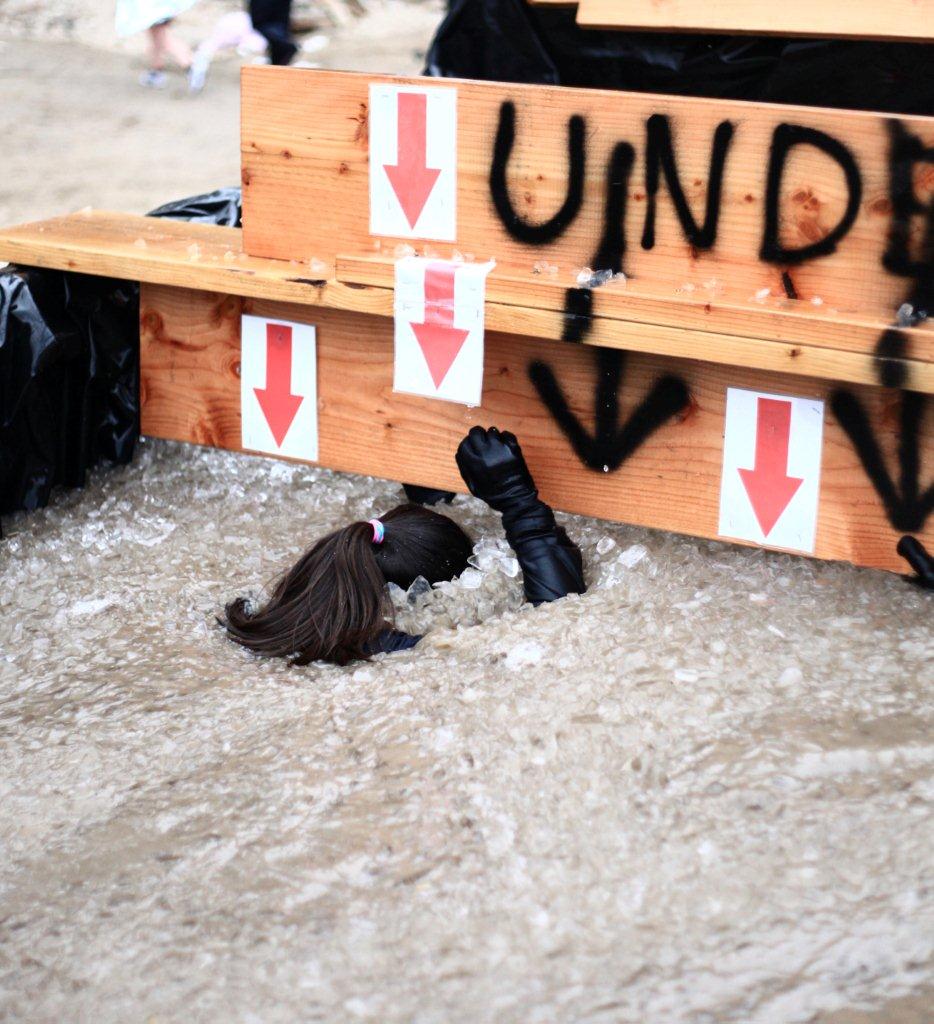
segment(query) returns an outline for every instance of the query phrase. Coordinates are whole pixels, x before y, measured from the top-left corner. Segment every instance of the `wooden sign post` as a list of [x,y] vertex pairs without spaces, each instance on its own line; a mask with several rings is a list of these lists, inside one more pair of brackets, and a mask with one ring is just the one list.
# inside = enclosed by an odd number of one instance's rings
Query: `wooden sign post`
[[[452,454],[472,423],[495,424],[518,435],[544,497],[559,509],[899,571],[896,540],[909,531],[934,548],[934,331],[926,318],[934,251],[934,119],[560,88],[249,68],[243,71],[242,134],[243,231],[101,214],[79,215],[0,233],[0,258],[141,280],[142,429],[146,434],[236,449],[251,447],[299,458],[316,453],[321,464],[436,487],[462,489]],[[393,362],[401,336],[425,355],[424,383],[399,391]],[[446,387],[469,364],[483,367],[479,408],[458,403],[474,390]],[[315,393],[297,364],[304,324],[314,328]],[[314,420],[314,449],[296,446],[292,424]],[[250,317],[250,375],[244,383],[243,315]],[[278,400],[267,433],[255,419]]]

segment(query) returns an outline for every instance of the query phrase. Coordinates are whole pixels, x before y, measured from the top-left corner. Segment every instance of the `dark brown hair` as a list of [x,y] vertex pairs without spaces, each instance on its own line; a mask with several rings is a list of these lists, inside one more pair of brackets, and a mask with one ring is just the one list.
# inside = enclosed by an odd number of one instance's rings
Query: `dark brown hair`
[[463,530],[448,517],[414,504],[404,504],[379,517],[385,528],[384,542],[375,544],[371,524],[359,520],[319,540],[279,579],[267,604],[254,611],[243,597],[227,605],[225,626],[231,639],[262,655],[291,657],[299,666],[319,659],[341,664],[370,655],[370,647],[387,627],[392,612],[386,584],[391,581],[406,590],[419,575],[431,583],[453,579],[466,568],[473,544]]

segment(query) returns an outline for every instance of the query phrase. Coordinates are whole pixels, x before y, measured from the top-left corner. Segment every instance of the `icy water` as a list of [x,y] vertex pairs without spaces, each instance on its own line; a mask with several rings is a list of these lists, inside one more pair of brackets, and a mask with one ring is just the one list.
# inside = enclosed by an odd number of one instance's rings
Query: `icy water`
[[103,473],[36,516],[6,518],[0,569],[0,1019],[36,1022],[379,1022],[535,1024],[558,1022],[922,1023],[931,1019],[934,934],[934,732],[934,600],[896,577],[563,516],[585,554],[591,593],[537,610],[521,606],[521,580],[494,515],[473,499],[458,498],[450,512],[479,542],[474,571],[433,591],[396,595],[401,625],[430,631],[419,648],[343,669],[261,662],[228,642],[213,620],[227,598],[260,589],[316,536],[353,518],[367,518],[396,504],[401,492],[390,483],[173,444],[147,442],[134,466]]

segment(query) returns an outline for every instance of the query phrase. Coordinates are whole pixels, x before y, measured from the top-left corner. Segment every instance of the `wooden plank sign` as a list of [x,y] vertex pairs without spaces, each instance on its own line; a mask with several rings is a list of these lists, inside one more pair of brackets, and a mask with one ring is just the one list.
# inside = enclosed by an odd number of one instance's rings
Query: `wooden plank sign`
[[924,210],[934,190],[934,118],[899,119],[868,113],[592,90],[469,82],[386,79],[343,73],[247,68],[243,69],[242,146],[245,250],[251,255],[303,261],[329,276],[339,256],[382,256],[390,261],[411,248],[412,237],[370,234],[370,174],[391,174],[397,164],[370,167],[371,96],[391,82],[400,101],[408,89],[456,93],[456,153],[412,149],[402,137],[400,152],[428,160],[424,172],[438,171],[446,159],[456,159],[456,237],[449,243],[425,241],[437,232],[425,231],[415,245],[419,255],[497,260],[497,275],[573,288],[612,276],[595,294],[613,293],[618,310],[631,301],[672,300],[688,295],[757,312],[789,304],[818,313],[825,308],[889,323],[911,288],[910,263],[923,246]]
[[[916,478],[921,452],[931,453],[920,395],[901,395],[901,440],[891,425],[874,441],[868,405],[885,406],[884,395],[842,389],[828,370],[825,382],[708,365],[739,357],[734,330],[774,351],[796,330],[810,352],[818,336],[839,355],[871,357],[875,383],[918,388],[934,356],[934,336],[921,307],[934,230],[934,139],[934,119],[609,92],[468,82],[387,79],[334,73],[287,77],[274,69],[244,70],[242,128],[244,247],[252,256],[306,261],[349,286],[388,287],[394,262],[414,252],[431,260],[496,260],[487,291],[513,308],[505,329],[532,337],[492,348],[511,389],[508,402],[484,392],[483,412],[530,441],[538,465],[555,465],[542,449],[572,450],[578,459],[545,484],[560,507],[700,533],[893,567],[897,532],[923,529],[934,500]],[[623,325],[654,337],[647,351],[672,354],[671,338],[695,344],[700,364],[647,355],[631,421],[624,427],[602,422],[626,392],[620,352],[597,354],[590,400],[562,383],[578,357],[533,337],[616,346]],[[450,468],[429,472],[421,417],[453,448],[463,414],[412,405],[379,391],[403,477],[451,485]],[[858,541],[853,493],[840,502],[854,475],[872,483],[875,526]],[[708,412],[706,442],[681,449],[679,470],[666,460],[698,403]],[[657,480],[638,498],[612,475],[625,461],[630,472],[654,464]],[[444,214],[424,214],[440,178],[455,188]],[[560,335],[535,322],[542,308],[562,316]],[[880,453],[902,452],[899,485]],[[597,434],[586,428],[588,403],[596,414]],[[693,333],[710,316],[709,341]],[[363,469],[348,450],[346,466]],[[457,126],[438,120],[446,108]],[[723,440],[728,412],[733,439]]]
[[[453,458],[458,442],[475,422],[516,432],[544,498],[564,510],[697,535],[797,550],[894,571],[905,569],[894,548],[900,535],[864,471],[859,454],[832,409],[842,392],[866,414],[888,473],[898,465],[899,397],[876,387],[855,386],[844,389],[813,379],[639,353],[622,353],[487,331],[483,403],[476,409],[393,391],[392,319],[332,309],[150,285],[142,289],[142,430],[148,435],[242,450],[239,322],[243,314],[314,324],[318,343],[319,440],[321,463],[335,469],[372,474],[433,487],[464,490]],[[756,436],[756,422],[733,471],[733,520],[721,528],[727,393],[736,388],[782,405],[790,400],[825,406],[822,438],[808,437],[808,424],[790,420],[790,450],[773,474],[802,483],[786,506],[792,520],[808,515],[809,490],[819,488],[819,506],[807,527],[815,534],[800,541],[776,512],[769,473],[775,446]],[[626,455],[624,437],[638,426],[647,399],[667,377],[681,381],[691,396],[688,405],[653,432],[633,453]],[[915,452],[929,475],[934,464],[934,435],[929,425]],[[929,519],[917,535],[934,550],[934,523]],[[752,535],[741,527],[746,502],[755,521]],[[819,479],[809,461],[819,444]],[[619,411],[613,418],[600,411],[601,404]],[[542,384],[554,385],[543,401]],[[570,442],[567,425],[578,432]]]

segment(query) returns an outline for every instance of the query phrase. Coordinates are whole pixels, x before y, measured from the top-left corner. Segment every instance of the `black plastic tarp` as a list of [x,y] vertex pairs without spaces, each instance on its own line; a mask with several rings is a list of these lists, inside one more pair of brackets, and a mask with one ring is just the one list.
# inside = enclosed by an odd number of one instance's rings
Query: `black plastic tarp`
[[[124,464],[132,459],[139,430],[139,288],[137,283],[48,270],[12,267],[0,272],[0,515],[45,506],[55,485],[83,486],[87,471],[103,459]],[[240,225],[240,189],[225,189],[165,205],[149,215],[233,226]]]
[[843,40],[814,40],[767,37],[584,30],[576,25],[574,10],[530,5],[523,0],[453,0],[426,57],[426,75],[573,86],[873,110],[895,113],[928,115],[934,112],[934,47],[926,44]]

